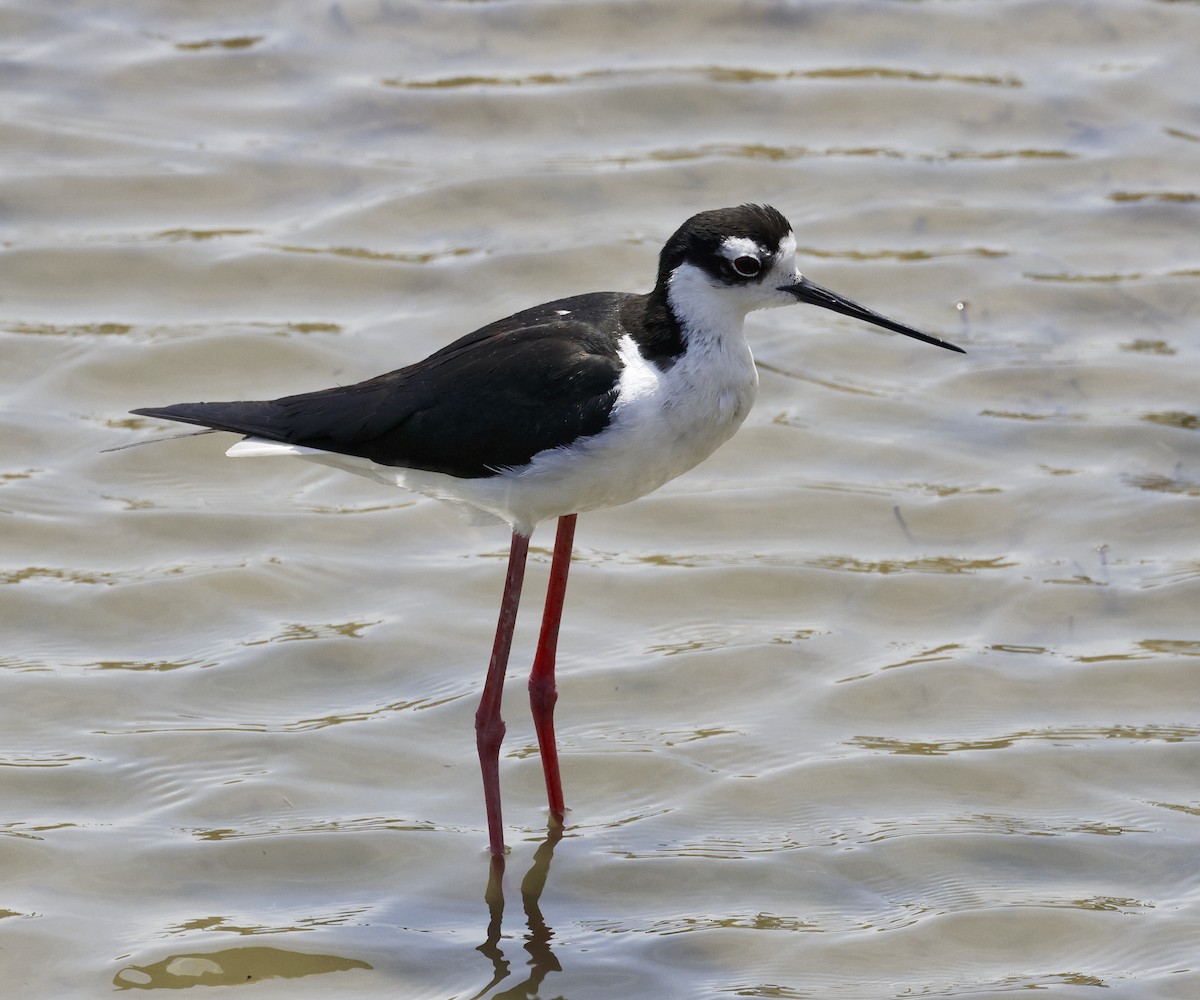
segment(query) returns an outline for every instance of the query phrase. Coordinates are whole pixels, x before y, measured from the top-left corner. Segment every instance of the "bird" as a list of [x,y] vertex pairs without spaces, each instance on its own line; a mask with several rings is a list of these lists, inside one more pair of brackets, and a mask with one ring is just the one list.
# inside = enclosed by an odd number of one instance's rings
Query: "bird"
[[539,522],[558,520],[546,599],[528,686],[552,822],[562,829],[565,807],[554,725],[556,651],[578,514],[632,502],[695,467],[735,433],[751,409],[759,385],[756,367],[743,325],[753,310],[806,303],[961,354],[963,348],[892,320],[816,283],[799,272],[795,232],[783,214],[769,205],[747,204],[697,213],[685,221],[661,248],[654,287],[648,293],[592,292],[546,302],[485,325],[412,364],[358,383],[267,400],[182,403],[133,409],[131,413],[242,435],[225,453],[232,457],[294,456],[365,476],[449,503],[477,520],[506,522],[512,534],[496,632],[475,722],[491,857],[502,860],[504,849],[498,755],[505,733],[501,700],[531,535]]

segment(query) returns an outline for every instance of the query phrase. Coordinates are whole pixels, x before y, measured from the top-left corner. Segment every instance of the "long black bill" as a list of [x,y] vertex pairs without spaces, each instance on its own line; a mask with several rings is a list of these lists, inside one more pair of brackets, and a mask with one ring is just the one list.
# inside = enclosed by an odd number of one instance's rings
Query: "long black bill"
[[792,293],[800,301],[828,309],[951,351],[966,353],[962,348],[889,319],[801,276],[795,283],[781,286],[780,290]]

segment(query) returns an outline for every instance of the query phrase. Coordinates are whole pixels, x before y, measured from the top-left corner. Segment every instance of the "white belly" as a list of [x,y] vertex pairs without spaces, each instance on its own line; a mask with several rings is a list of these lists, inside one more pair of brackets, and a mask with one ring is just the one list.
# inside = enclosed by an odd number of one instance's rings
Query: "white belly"
[[630,340],[622,345],[623,368],[619,394],[608,428],[565,447],[539,452],[528,465],[484,478],[462,479],[444,474],[379,465],[368,460],[296,446],[250,439],[233,446],[227,454],[237,456],[289,454],[357,473],[501,519],[523,534],[530,534],[536,524],[549,518],[624,504],[649,493],[698,464],[732,436],[748,414],[757,392],[757,374],[748,345],[740,335],[731,344],[712,345],[721,357],[703,357],[701,351],[690,350],[665,373],[643,359]]

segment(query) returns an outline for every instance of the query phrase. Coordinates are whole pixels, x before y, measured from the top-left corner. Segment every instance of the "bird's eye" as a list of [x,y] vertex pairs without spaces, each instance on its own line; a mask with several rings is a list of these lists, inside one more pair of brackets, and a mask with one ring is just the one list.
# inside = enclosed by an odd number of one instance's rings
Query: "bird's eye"
[[755,257],[748,255],[744,255],[738,257],[732,261],[733,268],[738,275],[744,277],[753,277],[757,275],[761,268],[761,262]]

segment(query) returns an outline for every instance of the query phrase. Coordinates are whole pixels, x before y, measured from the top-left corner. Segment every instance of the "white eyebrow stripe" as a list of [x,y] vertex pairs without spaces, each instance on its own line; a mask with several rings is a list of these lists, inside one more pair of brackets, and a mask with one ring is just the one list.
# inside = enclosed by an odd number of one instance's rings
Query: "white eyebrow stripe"
[[754,240],[747,237],[726,237],[722,242],[718,251],[727,259],[732,261],[741,256],[752,256],[759,260],[767,254],[763,247]]

